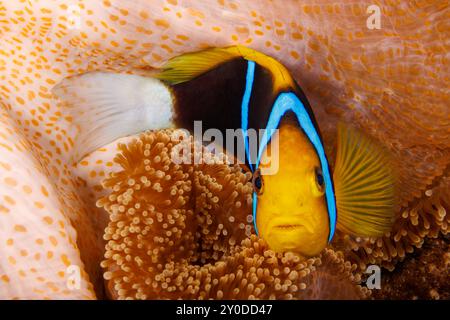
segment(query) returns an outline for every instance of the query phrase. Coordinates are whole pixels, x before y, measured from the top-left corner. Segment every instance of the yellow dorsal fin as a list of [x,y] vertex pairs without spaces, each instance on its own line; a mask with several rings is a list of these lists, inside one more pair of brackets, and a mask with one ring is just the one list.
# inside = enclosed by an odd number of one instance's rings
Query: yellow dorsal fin
[[276,92],[290,88],[295,88],[295,82],[286,67],[279,62],[275,59],[260,52],[253,49],[238,45],[226,48],[227,51],[237,54],[241,56],[245,59],[253,61],[270,71],[273,76],[274,87],[274,91]]
[[212,69],[225,62],[237,57],[241,57],[247,60],[253,61],[270,71],[274,78],[274,90],[276,91],[290,87],[294,87],[294,81],[288,71],[283,65],[273,58],[255,50],[240,45],[223,48],[211,48],[196,52],[188,53],[170,59],[162,68],[160,72],[155,74],[154,77],[168,82],[172,84],[179,84],[190,80]]
[[223,48],[211,48],[204,50],[180,55],[171,59],[163,66],[161,71],[154,76],[154,77],[168,82],[172,84],[179,84],[188,81],[214,68],[223,63],[239,56],[236,53],[230,52]]
[[394,180],[389,158],[385,150],[356,130],[348,128],[340,123],[338,131],[338,149],[334,174],[335,191],[338,217],[337,225],[339,229],[349,234],[360,236],[381,236],[390,229],[394,220]]

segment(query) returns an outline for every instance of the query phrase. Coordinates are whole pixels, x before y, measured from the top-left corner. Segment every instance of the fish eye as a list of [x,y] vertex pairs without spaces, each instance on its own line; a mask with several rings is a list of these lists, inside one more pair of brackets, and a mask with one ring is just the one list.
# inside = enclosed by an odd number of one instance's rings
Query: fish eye
[[259,195],[260,195],[263,193],[263,189],[264,185],[263,178],[261,174],[260,169],[257,169],[254,173],[252,178],[252,182],[254,191],[255,192]]
[[320,192],[323,192],[325,184],[325,183],[322,171],[319,167],[316,167],[315,170],[315,177],[316,185],[317,187]]

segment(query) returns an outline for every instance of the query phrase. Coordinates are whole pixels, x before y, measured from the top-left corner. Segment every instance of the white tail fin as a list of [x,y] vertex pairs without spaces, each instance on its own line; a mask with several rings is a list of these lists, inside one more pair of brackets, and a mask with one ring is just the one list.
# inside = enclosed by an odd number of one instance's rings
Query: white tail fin
[[99,72],[88,73],[65,79],[53,89],[53,93],[61,99],[68,112],[73,118],[74,124],[78,127],[79,133],[75,140],[75,145],[71,160],[76,162],[89,153],[119,138],[151,129],[160,129],[172,127],[173,106],[170,91],[162,82],[156,79],[134,75]]

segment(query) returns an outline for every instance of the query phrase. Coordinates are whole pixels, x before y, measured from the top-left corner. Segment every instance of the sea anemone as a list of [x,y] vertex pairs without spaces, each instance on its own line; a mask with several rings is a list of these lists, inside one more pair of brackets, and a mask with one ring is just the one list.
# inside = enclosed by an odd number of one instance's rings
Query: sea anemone
[[[305,92],[317,117],[328,153],[332,157],[337,121],[350,122],[385,146],[392,153],[398,175],[399,205],[395,230],[381,240],[351,239],[342,243],[346,258],[361,267],[369,263],[382,263],[391,269],[399,258],[414,250],[426,237],[448,232],[449,188],[450,141],[449,108],[448,46],[445,42],[449,37],[449,1],[375,1],[381,11],[381,29],[368,29],[366,11],[372,1],[347,2],[317,1],[185,1],[173,0],[75,1],[0,1],[0,250],[0,298],[60,298],[91,299],[102,296],[103,274],[99,267],[103,254],[103,230],[109,219],[105,212],[95,207],[95,200],[107,193],[100,185],[106,174],[121,169],[110,160],[117,154],[116,142],[94,152],[74,167],[68,159],[77,136],[75,121],[49,92],[64,77],[94,70],[141,73],[160,66],[172,56],[212,46],[244,45],[271,55],[286,65]],[[78,290],[69,290],[67,284],[70,267],[80,268],[81,276]]]
[[[114,160],[123,169],[105,178],[103,185],[110,193],[98,200],[97,205],[106,209],[110,215],[110,221],[105,231],[106,248],[105,259],[102,264],[109,294],[112,298],[127,299],[275,299],[347,298],[352,299],[367,297],[369,291],[356,284],[359,279],[352,274],[356,266],[344,261],[342,254],[327,249],[320,257],[305,260],[292,253],[279,254],[269,250],[266,243],[255,235],[252,224],[251,205],[252,186],[250,182],[251,176],[238,165],[227,164],[225,155],[210,155],[198,143],[195,148],[191,136],[178,141],[178,135],[171,131],[146,132],[126,145],[119,145],[120,153]],[[190,164],[176,164],[172,158],[180,144],[186,145],[179,150],[188,150],[191,155],[183,158]]]
[[381,290],[373,291],[375,299],[435,299],[450,300],[450,283],[448,280],[450,276],[450,239],[442,236],[436,239],[430,238],[426,239],[422,247],[411,255],[400,265],[392,272],[384,272],[381,278]]

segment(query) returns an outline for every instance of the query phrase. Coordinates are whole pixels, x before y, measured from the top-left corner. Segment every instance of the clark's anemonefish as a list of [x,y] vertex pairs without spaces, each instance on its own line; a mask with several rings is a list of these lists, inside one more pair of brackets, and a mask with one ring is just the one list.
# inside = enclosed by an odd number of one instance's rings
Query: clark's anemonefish
[[[151,129],[184,128],[193,131],[195,121],[202,121],[203,129],[216,128],[224,132],[228,129],[241,129],[246,163],[253,174],[253,212],[255,231],[277,252],[292,251],[306,257],[317,255],[332,240],[336,227],[347,233],[364,236],[379,236],[390,229],[393,219],[394,194],[392,171],[385,151],[359,132],[341,124],[338,133],[338,148],[335,166],[332,174],[315,117],[305,95],[286,68],[274,58],[242,46],[214,48],[181,55],[171,59],[150,77],[102,72],[92,72],[65,79],[52,91],[70,106],[80,132],[74,148],[74,156],[76,160],[90,152],[118,138]],[[249,131],[265,129],[256,147],[250,143]],[[270,149],[276,142],[278,150],[275,173],[267,174],[274,164]]]

